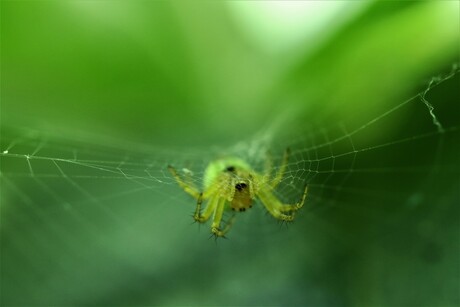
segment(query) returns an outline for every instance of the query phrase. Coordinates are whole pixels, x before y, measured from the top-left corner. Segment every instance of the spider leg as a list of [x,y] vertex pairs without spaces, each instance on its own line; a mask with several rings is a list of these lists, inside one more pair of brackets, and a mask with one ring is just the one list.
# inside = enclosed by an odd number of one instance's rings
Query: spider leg
[[275,176],[271,181],[270,184],[269,184],[272,189],[276,188],[281,181],[283,177],[287,166],[290,153],[290,149],[288,148],[287,148],[284,153],[282,163],[279,168]]
[[216,195],[217,201],[216,211],[215,209],[212,225],[211,228],[212,233],[217,237],[223,237],[228,230],[229,230],[232,223],[228,223],[228,224],[224,229],[220,229],[220,225],[222,218],[223,212],[225,207],[226,199],[222,197]]
[[206,221],[202,219],[201,210],[201,208],[203,200],[203,193],[200,193],[200,194],[197,200],[197,203],[194,215],[193,216],[194,220],[198,222],[202,222]]
[[219,196],[216,195],[210,198],[203,213],[201,213],[201,207],[203,199],[203,193],[200,193],[200,197],[199,195],[197,202],[197,205],[194,216],[195,221],[202,223],[206,222],[210,217],[212,213],[216,210],[216,206],[218,205]]
[[[308,190],[308,186],[305,186],[304,192],[300,201],[295,204],[285,204],[281,203],[275,195],[271,192],[271,188],[265,186],[260,188],[257,195],[267,210],[271,215],[277,219],[284,221],[292,221],[294,218],[294,213],[303,206],[307,195]],[[284,214],[289,212],[292,214]]]
[[169,165],[168,168],[168,169],[176,181],[179,185],[185,192],[189,194],[193,197],[198,200],[201,194],[194,186],[184,181],[179,175],[175,169],[175,168]]
[[228,231],[232,226],[235,221],[236,217],[235,219],[236,214],[234,213],[233,213],[226,225],[223,231],[224,233],[228,232]]
[[[222,220],[221,223],[224,222],[225,224],[225,225],[221,231],[222,237],[225,237],[225,235],[230,229],[233,225],[236,219],[235,217],[236,215],[234,212],[227,221]],[[215,235],[214,232],[213,235]]]
[[308,193],[308,185],[305,185],[303,193],[300,201],[293,205],[286,204],[282,204],[281,210],[284,212],[291,212],[296,211],[303,207],[305,201]]
[[197,189],[194,183],[193,182],[192,176],[191,172],[184,172],[182,176],[184,182],[190,186],[195,188],[196,189]]
[[264,165],[264,172],[262,177],[264,180],[264,182],[268,182],[270,181],[273,164],[273,160],[272,156],[270,152],[266,152],[266,157]]

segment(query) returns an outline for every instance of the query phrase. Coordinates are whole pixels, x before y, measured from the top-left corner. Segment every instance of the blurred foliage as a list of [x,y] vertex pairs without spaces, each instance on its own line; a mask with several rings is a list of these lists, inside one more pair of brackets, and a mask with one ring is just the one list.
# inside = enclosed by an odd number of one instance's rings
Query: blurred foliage
[[[59,137],[58,146],[47,148],[49,156],[64,157],[63,151],[90,131],[100,136],[94,143],[80,144],[79,159],[124,160],[117,145],[98,155],[100,144],[121,145],[126,152],[132,150],[136,164],[161,158],[159,152],[143,149],[164,146],[201,149],[203,155],[191,157],[204,166],[209,156],[205,150],[216,145],[224,146],[250,139],[270,124],[277,128],[273,148],[280,153],[294,135],[308,137],[326,128],[331,140],[344,135],[341,124],[351,131],[379,117],[379,124],[362,129],[352,140],[361,149],[407,138],[415,140],[358,153],[355,168],[369,171],[354,174],[347,159],[348,181],[342,188],[342,177],[318,174],[312,182],[310,207],[290,229],[281,229],[258,211],[239,220],[228,241],[211,242],[202,239],[207,227],[197,232],[183,208],[192,212],[193,202],[174,185],[153,184],[149,188],[109,198],[118,191],[135,191],[135,182],[91,178],[91,170],[86,170],[87,181],[62,176],[57,179],[18,178],[4,174],[29,172],[26,162],[1,155],[1,305],[172,305],[459,306],[459,263],[459,140],[458,74],[427,93],[442,123],[452,133],[438,134],[426,107],[418,102],[383,117],[386,111],[425,89],[432,76],[448,73],[459,60],[459,1],[394,1],[353,3],[342,7],[336,22],[332,19],[314,35],[274,52],[253,41],[243,28],[251,26],[251,17],[260,21],[256,5],[247,4],[245,13],[231,2],[117,1],[1,1],[1,150],[16,138],[25,138],[27,133],[9,132],[25,128]],[[60,172],[47,161],[33,161],[37,173]],[[61,171],[66,174],[79,174],[78,166],[68,165]],[[275,21],[267,19],[264,37],[270,37]],[[336,152],[351,151],[348,144],[334,143]],[[178,152],[167,159],[188,163]],[[64,199],[68,206],[56,207],[56,199]],[[301,179],[307,167],[302,165],[296,179]],[[293,157],[303,164],[308,157]],[[416,139],[426,133],[433,133],[432,137]],[[308,139],[315,145],[325,141]],[[29,142],[31,151],[39,145]]]

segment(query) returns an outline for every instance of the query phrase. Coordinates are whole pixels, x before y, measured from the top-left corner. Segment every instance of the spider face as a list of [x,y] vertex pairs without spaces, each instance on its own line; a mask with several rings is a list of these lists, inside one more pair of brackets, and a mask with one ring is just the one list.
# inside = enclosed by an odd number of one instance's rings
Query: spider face
[[[211,227],[211,232],[216,236],[224,236],[226,232],[231,228],[234,218],[221,229],[221,222],[224,210],[230,210],[238,212],[242,212],[252,207],[256,198],[258,198],[270,214],[277,219],[284,221],[293,221],[295,212],[303,206],[307,193],[307,186],[305,186],[304,192],[300,201],[294,205],[281,203],[273,193],[273,189],[281,182],[287,165],[289,150],[286,150],[282,163],[275,176],[271,178],[270,161],[268,161],[264,174],[260,174],[256,172],[243,160],[236,158],[219,159],[210,163],[204,173],[202,193],[192,184],[182,178],[172,166],[167,167],[181,188],[197,200],[197,206],[195,211],[194,218],[197,222],[204,223],[213,215],[213,221]],[[202,213],[201,208],[204,201],[206,201],[206,205]]]
[[252,184],[250,181],[253,179],[251,174],[249,172],[245,172],[233,166],[228,166],[223,172],[228,172],[234,177],[229,180],[236,182],[234,189],[235,189],[232,201],[229,202],[231,210],[236,211],[244,211],[252,207],[253,199],[251,196],[251,192],[250,188]]
[[246,209],[248,209],[252,207],[253,199],[250,194],[249,186],[245,183],[237,183],[235,186],[235,193],[233,199],[230,204],[231,210],[236,211],[246,211]]

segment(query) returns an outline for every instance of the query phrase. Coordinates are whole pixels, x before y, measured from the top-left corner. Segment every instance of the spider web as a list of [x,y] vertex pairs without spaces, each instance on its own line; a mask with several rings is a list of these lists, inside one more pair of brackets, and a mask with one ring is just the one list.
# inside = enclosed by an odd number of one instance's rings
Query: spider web
[[[225,262],[244,256],[243,250],[256,245],[261,256],[268,252],[271,257],[284,257],[285,261],[298,261],[308,253],[302,249],[296,257],[284,251],[297,240],[308,241],[310,248],[325,249],[318,243],[322,240],[304,237],[307,232],[329,236],[340,246],[347,246],[350,241],[369,242],[413,226],[411,215],[419,215],[417,235],[426,236],[440,227],[427,221],[426,216],[432,213],[433,206],[440,206],[434,214],[441,214],[444,221],[451,204],[448,200],[459,184],[458,156],[459,120],[443,121],[453,109],[451,104],[443,104],[438,95],[443,93],[443,87],[458,83],[458,68],[450,74],[432,79],[426,88],[408,99],[394,104],[361,122],[335,114],[333,107],[306,118],[289,118],[291,126],[300,121],[306,129],[294,132],[284,130],[286,123],[271,124],[252,137],[230,147],[186,148],[159,147],[127,142],[107,137],[67,132],[59,134],[15,127],[3,127],[1,141],[2,291],[9,294],[20,288],[25,297],[46,301],[43,289],[59,289],[63,283],[67,290],[53,295],[59,304],[108,301],[100,293],[111,295],[118,289],[123,289],[133,297],[146,295],[143,291],[151,287],[171,289],[147,275],[174,276],[189,266],[197,267],[188,276],[203,286],[198,272],[206,266],[206,257],[212,255]],[[287,228],[265,214],[262,205],[239,217],[230,233],[231,240],[218,245],[217,255],[214,246],[203,246],[203,238],[208,237],[208,226],[191,225],[195,201],[182,191],[166,169],[169,163],[200,188],[205,167],[213,159],[229,155],[241,157],[261,173],[270,156],[273,162],[272,174],[278,170],[284,150],[289,147],[291,151],[288,168],[275,194],[284,202],[291,203],[299,200],[305,181],[310,186],[306,203],[295,223]],[[425,249],[429,260],[439,257],[436,245]],[[132,288],[126,285],[122,277],[136,271]],[[186,293],[188,285],[186,281],[176,280],[174,287]],[[155,303],[172,303],[156,292]],[[270,248],[272,241],[285,247],[278,250]],[[235,254],[229,255],[224,252],[236,247],[241,247]],[[286,276],[295,272],[295,268],[286,268]],[[174,255],[189,255],[184,259]]]

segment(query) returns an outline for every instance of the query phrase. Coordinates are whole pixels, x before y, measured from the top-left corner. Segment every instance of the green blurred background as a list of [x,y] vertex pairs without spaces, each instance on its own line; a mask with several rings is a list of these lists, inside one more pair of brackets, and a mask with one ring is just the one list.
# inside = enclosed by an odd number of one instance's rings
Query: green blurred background
[[[0,303],[5,306],[226,305],[383,306],[459,306],[460,277],[460,168],[459,95],[460,10],[459,1],[390,1],[386,2],[344,1],[227,1],[1,1],[1,282]],[[208,241],[209,225],[190,225],[194,202],[173,181],[164,168],[169,164],[194,171],[193,179],[198,185],[207,162],[227,151],[247,159],[260,170],[266,150],[271,152],[277,165],[287,145],[293,152],[286,177],[277,194],[286,203],[297,200],[305,179],[311,185],[306,207],[289,228],[277,224],[259,207],[239,217],[227,240]],[[426,90],[431,79],[435,86],[426,95],[444,130],[434,125],[428,107],[416,95]]]

